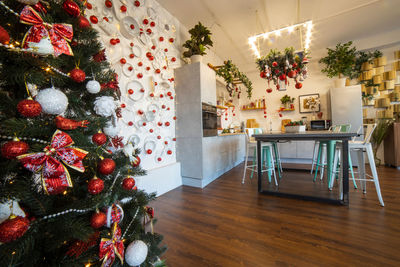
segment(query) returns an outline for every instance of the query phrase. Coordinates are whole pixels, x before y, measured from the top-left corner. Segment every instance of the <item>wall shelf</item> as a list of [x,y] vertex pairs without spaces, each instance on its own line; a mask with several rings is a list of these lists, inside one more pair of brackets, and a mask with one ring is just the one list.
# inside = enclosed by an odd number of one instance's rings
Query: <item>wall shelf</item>
[[282,109],[281,107],[280,112],[285,111],[295,111],[294,107],[293,109]]
[[219,105],[215,106],[218,108],[216,109],[228,109],[228,107]]
[[263,107],[259,108],[246,108],[242,109],[244,108],[240,109],[243,111],[250,110],[262,110],[266,109],[266,107]]

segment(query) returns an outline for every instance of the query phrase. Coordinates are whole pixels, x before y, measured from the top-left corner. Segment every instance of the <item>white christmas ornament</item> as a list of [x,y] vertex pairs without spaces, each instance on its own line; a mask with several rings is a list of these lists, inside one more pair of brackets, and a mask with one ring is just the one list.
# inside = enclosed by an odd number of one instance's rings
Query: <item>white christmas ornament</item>
[[100,92],[101,88],[101,86],[99,82],[95,80],[93,80],[89,81],[86,85],[86,89],[87,89],[89,93],[94,94],[96,94]]
[[18,2],[28,5],[35,5],[40,1],[38,0],[17,0]]
[[111,121],[106,124],[106,127],[103,128],[103,132],[108,136],[113,137],[119,135],[120,129],[120,127],[118,125],[114,126],[111,122]]
[[100,96],[102,97],[97,97],[94,103],[95,104],[94,109],[96,113],[97,114],[104,117],[108,117],[114,115],[115,117],[115,112],[116,106],[114,100],[114,98],[110,96]]
[[63,113],[67,109],[68,105],[68,98],[63,92],[53,87],[52,88],[44,89],[45,90],[40,90],[35,99],[35,100],[41,104],[44,113],[55,115],[59,115]]
[[126,263],[130,266],[138,266],[144,262],[147,256],[148,252],[148,248],[146,244],[142,241],[141,240],[137,240],[128,245],[125,251],[125,257]]
[[11,214],[11,206],[12,208],[12,213],[17,216],[20,216],[25,217],[25,213],[24,212],[20,207],[17,201],[13,201],[10,200],[4,203],[0,203],[0,223],[1,223],[9,218]]
[[39,43],[33,42],[28,42],[28,51],[29,51],[35,54],[42,56],[54,55],[54,50],[53,46],[49,37],[47,37],[42,39],[41,39]]
[[38,88],[37,85],[29,83],[27,83],[27,87],[32,97],[35,97],[36,96],[38,92]]

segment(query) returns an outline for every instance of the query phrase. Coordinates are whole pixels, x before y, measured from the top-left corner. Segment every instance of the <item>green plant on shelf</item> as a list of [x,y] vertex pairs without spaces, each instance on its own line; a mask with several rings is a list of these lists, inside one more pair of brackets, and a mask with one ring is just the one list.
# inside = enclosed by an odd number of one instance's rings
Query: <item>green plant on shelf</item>
[[286,103],[290,103],[289,104],[293,103],[295,99],[294,97],[292,98],[286,94],[286,95],[283,96],[280,100],[283,105],[285,105]]
[[[368,51],[370,52],[358,51],[356,52],[356,56],[354,65],[350,77],[351,79],[358,78],[359,76],[362,72],[362,65],[367,62],[372,63],[374,59],[384,56],[382,52],[378,50],[373,51],[375,52]],[[369,80],[365,83],[370,84],[366,86],[372,86],[372,80]]]
[[304,121],[299,120],[301,121],[293,121],[286,124],[285,126],[299,126],[304,125],[303,122]]
[[199,22],[194,27],[188,31],[191,35],[191,38],[184,43],[183,47],[189,49],[183,53],[184,58],[188,58],[194,55],[202,55],[200,56],[206,55],[205,51],[207,47],[208,48],[213,46],[213,42],[211,39],[211,34],[210,30]]

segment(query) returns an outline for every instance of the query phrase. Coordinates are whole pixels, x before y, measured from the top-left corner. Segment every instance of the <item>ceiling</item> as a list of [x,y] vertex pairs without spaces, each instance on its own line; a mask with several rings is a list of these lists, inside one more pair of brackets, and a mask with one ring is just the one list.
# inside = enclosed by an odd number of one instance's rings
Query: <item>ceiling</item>
[[[222,60],[231,59],[244,72],[248,73],[255,72],[255,57],[248,43],[248,38],[254,35],[278,29],[309,20],[313,20],[313,32],[310,50],[312,58],[317,58],[321,56],[326,47],[332,46],[339,42],[361,39],[384,32],[388,32],[400,28],[400,0],[394,0],[265,0],[186,0],[182,1],[170,0],[157,0],[160,4],[179,20],[186,28],[190,29],[199,21],[211,29],[214,45],[212,49]],[[265,55],[271,48],[283,49],[288,46],[294,46],[296,50],[300,48],[300,35],[298,30],[290,35],[286,33],[279,37],[260,42],[261,55]],[[393,36],[393,41],[399,41],[398,36]]]

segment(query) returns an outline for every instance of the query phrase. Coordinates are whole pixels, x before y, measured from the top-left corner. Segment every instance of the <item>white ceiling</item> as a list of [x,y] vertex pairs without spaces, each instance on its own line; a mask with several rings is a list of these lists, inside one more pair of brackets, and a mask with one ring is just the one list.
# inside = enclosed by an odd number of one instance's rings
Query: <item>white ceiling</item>
[[[223,60],[230,59],[243,71],[248,73],[256,71],[255,58],[248,44],[248,37],[261,33],[281,28],[309,20],[313,20],[313,32],[310,50],[312,58],[320,56],[326,47],[332,46],[339,42],[361,39],[384,32],[388,32],[400,28],[400,0],[180,0],[157,0],[160,4],[179,20],[188,30],[200,21],[211,30],[214,43],[212,50]],[[282,49],[288,46],[300,47],[298,32],[289,37],[284,35],[275,40],[268,46],[267,42],[261,43],[261,54],[265,55],[271,47]],[[393,36],[393,42],[400,41],[398,36]]]

